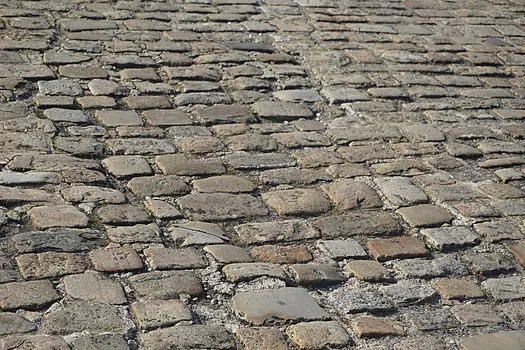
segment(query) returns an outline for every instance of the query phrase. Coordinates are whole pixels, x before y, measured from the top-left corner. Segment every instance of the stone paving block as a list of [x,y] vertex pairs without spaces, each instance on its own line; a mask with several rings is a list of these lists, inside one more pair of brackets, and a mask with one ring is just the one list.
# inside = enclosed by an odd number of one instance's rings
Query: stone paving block
[[189,308],[180,300],[148,300],[141,302],[136,302],[131,305],[131,313],[141,329],[147,330],[172,326],[175,325],[189,325],[193,323],[193,317]]
[[81,273],[87,269],[87,265],[85,257],[83,254],[59,252],[44,252],[42,253],[32,253],[20,255],[15,258],[19,271],[23,278],[28,279],[37,279],[54,277],[58,277],[63,275]]
[[28,320],[14,313],[4,312],[0,315],[0,335],[5,336],[10,334],[25,333],[33,331],[37,329],[36,325]]
[[321,214],[327,212],[331,209],[331,206],[327,199],[319,191],[312,189],[294,189],[292,190],[287,190],[267,192],[262,194],[262,198],[268,206],[275,210],[280,215],[290,215],[299,216]]
[[262,183],[270,185],[293,184],[297,184],[302,185],[325,181],[330,181],[332,178],[325,173],[321,171],[305,169],[289,168],[279,169],[267,170],[262,172],[259,178]]
[[89,255],[95,270],[107,272],[118,272],[138,270],[143,269],[143,263],[136,251],[130,248],[112,248],[108,249],[104,249],[92,250]]
[[480,238],[472,231],[466,227],[443,227],[441,228],[425,229],[421,230],[421,234],[426,237],[427,245],[433,249],[444,251],[467,247],[470,246],[475,245],[480,242]]
[[127,300],[122,287],[119,283],[94,272],[87,271],[83,274],[72,275],[64,277],[63,282],[65,291],[67,295],[74,299],[84,300],[112,304],[125,304]]
[[130,349],[126,341],[122,335],[110,334],[102,334],[98,335],[87,335],[76,338],[71,343],[73,350],[86,350],[90,349],[95,348],[102,350],[128,350]]
[[18,349],[22,350],[37,349],[45,349],[68,350],[70,349],[68,345],[63,338],[58,336],[37,335],[33,335],[21,336],[17,335],[15,336],[9,336],[3,339],[0,344],[4,349]]
[[389,202],[396,206],[409,206],[428,202],[428,199],[424,192],[415,185],[407,177],[385,177],[383,178],[376,178],[375,181]]
[[239,328],[234,331],[235,335],[244,346],[246,350],[261,350],[265,349],[284,350],[289,349],[283,336],[277,328],[269,328],[255,327],[253,328],[245,327],[243,328]]
[[390,299],[395,304],[399,306],[413,304],[417,304],[431,301],[431,300],[437,296],[436,292],[428,284],[422,283],[417,283],[406,281],[399,281],[395,284],[381,287],[379,289],[383,295]]
[[405,333],[401,325],[387,318],[383,318],[371,316],[363,316],[356,318],[352,324],[352,328],[359,338],[370,338],[386,336],[391,335],[404,335]]
[[[272,324],[293,321],[304,321],[327,320],[329,316],[304,289],[287,287],[273,290],[265,290],[241,293],[233,297],[231,301],[231,308],[236,315],[250,323],[256,325]],[[256,304],[252,302],[255,299],[260,301]]]
[[118,139],[106,140],[105,144],[114,155],[153,155],[170,153],[175,151],[175,147],[168,141],[150,138],[134,138],[132,139]]
[[262,152],[276,151],[278,148],[277,142],[266,135],[262,135],[253,133],[244,133],[242,134],[228,137],[225,141],[226,145],[231,149],[235,151]]
[[102,160],[102,164],[107,170],[111,174],[118,178],[130,177],[132,176],[149,175],[153,173],[153,171],[147,161],[147,160],[140,156],[113,156]]
[[213,245],[210,245],[203,248],[204,251],[212,255],[215,260],[220,263],[226,264],[235,263],[246,263],[253,262],[253,260],[246,250],[242,248],[233,245],[223,244],[217,244]]
[[344,328],[337,321],[313,321],[290,326],[285,331],[295,345],[302,349],[318,349],[328,347],[342,347],[349,343],[350,337]]
[[337,284],[344,282],[346,279],[340,270],[328,264],[296,264],[290,266],[290,271],[294,278],[300,285],[310,286],[325,286]]
[[190,192],[189,186],[185,183],[183,179],[176,175],[168,175],[164,176],[135,177],[128,182],[127,186],[134,194],[140,198],[143,198],[151,196],[178,196],[186,194]]
[[244,152],[239,152],[224,156],[223,159],[232,167],[237,170],[246,170],[267,169],[291,167],[296,165],[296,161],[287,154],[281,153],[274,153],[252,154]]
[[250,192],[254,191],[256,187],[252,182],[245,178],[236,176],[228,175],[223,176],[209,177],[209,178],[194,180],[193,185],[198,192],[205,193],[221,192],[232,193],[237,193]]
[[193,325],[189,326],[176,326],[154,330],[142,335],[139,340],[142,345],[146,348],[154,350],[169,349],[206,349],[211,348],[223,350],[231,350],[235,349],[235,345],[233,338],[223,326],[215,325]]
[[151,125],[160,126],[168,126],[187,125],[191,125],[193,122],[189,116],[189,115],[181,111],[175,110],[166,109],[162,110],[158,109],[148,110],[142,111],[142,115],[147,123]]
[[433,260],[419,259],[402,260],[394,263],[395,270],[405,277],[410,278],[418,278],[427,279],[437,277],[459,277],[467,274],[467,270],[465,266],[453,258],[447,256],[431,259]]
[[176,299],[182,294],[188,294],[191,296],[199,296],[204,292],[201,280],[195,274],[190,271],[156,271],[133,275],[128,280],[130,285],[135,292],[139,300],[172,299]]
[[370,96],[366,93],[354,88],[346,86],[336,85],[330,85],[323,88],[320,93],[328,100],[330,104],[337,104],[349,102],[364,101],[370,100]]
[[457,278],[440,278],[432,281],[432,287],[440,294],[443,299],[454,300],[464,300],[484,298],[485,296],[480,287],[474,282],[470,280]]
[[293,246],[266,245],[254,247],[250,250],[250,255],[255,259],[262,262],[283,264],[286,263],[304,263],[313,260],[313,257],[309,250],[303,245]]
[[350,258],[354,259],[367,258],[368,256],[364,249],[357,241],[350,239],[346,240],[323,240],[318,242],[316,246],[327,252],[330,257],[334,259],[339,260]]
[[155,162],[164,174],[184,176],[201,175],[216,175],[225,173],[226,171],[225,167],[222,162],[218,159],[209,158],[205,159],[190,159],[182,154],[172,154],[168,155],[157,156]]
[[109,204],[119,204],[124,203],[126,199],[123,193],[115,189],[108,188],[95,186],[72,186],[61,191],[62,195],[66,201],[75,203],[82,202],[91,202]]
[[72,252],[88,250],[96,245],[101,236],[100,232],[92,230],[78,230],[72,229],[70,230],[36,231],[31,231],[18,234],[11,237],[11,241],[19,253],[33,253],[47,251],[55,251]]
[[209,107],[197,110],[197,115],[200,121],[205,125],[219,124],[226,123],[252,123],[257,121],[250,109],[245,106],[241,105],[217,105],[215,106]]
[[49,280],[38,280],[40,281],[16,282],[0,284],[0,306],[3,312],[20,309],[38,309],[48,305],[61,298]]
[[412,226],[417,227],[427,227],[438,226],[442,224],[451,222],[453,218],[453,215],[444,209],[432,204],[422,204],[416,206],[401,208],[396,211],[406,222]]
[[224,266],[222,270],[226,277],[229,282],[235,283],[243,281],[247,281],[255,279],[264,276],[286,280],[287,278],[283,270],[278,264],[255,262],[250,263],[234,263]]
[[149,247],[143,252],[149,265],[155,270],[163,270],[167,269],[171,270],[178,269],[188,269],[203,268],[207,266],[207,264],[202,255],[195,250],[190,248],[182,249],[156,247]]
[[364,235],[378,236],[383,235],[394,235],[399,234],[403,231],[400,225],[389,213],[381,212],[357,212],[356,213],[320,218],[314,221],[314,226],[320,230],[323,238],[330,239],[341,237]]
[[51,108],[45,110],[43,114],[46,118],[54,122],[61,122],[82,123],[87,123],[89,120],[88,116],[79,110],[75,110],[58,108]]
[[458,320],[464,325],[477,327],[480,326],[485,326],[496,325],[504,322],[503,320],[495,311],[490,305],[476,304],[465,304],[463,305],[457,305],[452,307],[451,311]]
[[472,252],[466,254],[463,258],[467,266],[472,273],[483,275],[493,275],[503,273],[507,273],[513,271],[514,267],[512,262],[512,258],[508,255],[497,252],[493,253]]
[[83,95],[83,90],[80,84],[76,82],[63,79],[60,80],[42,81],[38,81],[38,88],[40,93],[44,95],[73,96]]
[[367,247],[369,249],[369,253],[378,261],[386,261],[396,259],[412,258],[425,256],[429,253],[426,249],[422,241],[415,237],[396,237],[396,238],[368,240]]
[[131,226],[126,226],[107,228],[107,235],[110,240],[115,243],[123,244],[142,243],[159,243],[162,241],[160,235],[160,231],[159,227],[155,224],[139,224]]
[[475,224],[473,225],[474,229],[477,233],[481,235],[491,243],[496,243],[503,240],[518,240],[523,238],[523,234],[519,226],[516,225],[510,221],[504,220],[494,220]]
[[460,344],[465,350],[486,350],[499,348],[503,349],[514,350],[522,349],[525,345],[525,331],[521,330],[514,331],[507,331],[467,337],[461,339]]
[[45,191],[41,190],[29,189],[20,189],[3,186],[0,186],[0,204],[5,205],[10,205],[19,203],[30,202],[50,202],[54,200],[53,196],[49,193]]
[[229,240],[227,235],[219,225],[197,221],[191,221],[184,223],[175,223],[168,229],[171,235],[172,239],[183,247],[192,245],[209,244],[219,244]]
[[375,282],[390,281],[393,279],[387,269],[380,263],[376,261],[372,261],[364,260],[363,261],[355,260],[347,263],[344,267],[344,271],[352,274],[359,279],[364,281],[371,282]]
[[273,121],[289,121],[296,120],[302,118],[312,118],[313,114],[311,110],[301,105],[287,102],[262,101],[256,103],[252,105],[252,108],[259,117]]
[[339,180],[332,183],[322,185],[320,188],[327,194],[335,205],[344,210],[355,209],[359,207],[366,208],[381,207],[383,203],[375,191],[368,185],[362,182],[344,179],[343,180]]
[[339,154],[330,149],[320,148],[305,148],[307,149],[302,149],[292,152],[292,155],[302,167],[309,168],[316,168],[322,166],[330,166],[330,165],[343,163],[343,159],[339,155]]
[[491,296],[496,300],[501,301],[510,301],[525,298],[525,282],[522,277],[517,276],[512,277],[496,278],[490,278],[482,282],[482,288]]
[[94,333],[111,332],[124,334],[132,328],[132,324],[123,311],[119,310],[116,306],[89,301],[73,301],[64,304],[48,313],[42,318],[42,328],[46,333],[56,335],[66,335],[75,332],[90,332]]
[[297,219],[295,220],[277,221],[273,222],[249,223],[235,226],[234,229],[240,241],[245,244],[294,241],[299,240],[317,238],[319,237],[319,232],[306,221]]
[[525,302],[519,301],[515,301],[495,306],[496,310],[502,315],[506,316],[514,326],[518,326],[522,325],[525,321],[525,310],[523,307],[525,306]]
[[222,193],[214,194],[190,194],[176,200],[184,213],[194,220],[208,220],[215,221],[236,219],[254,217],[267,215],[268,211],[261,202],[254,197],[249,195],[243,194],[238,195]]
[[95,113],[96,118],[103,124],[108,127],[127,126],[139,126],[143,124],[141,119],[139,115],[135,112],[131,111],[122,111],[104,110],[100,110]]

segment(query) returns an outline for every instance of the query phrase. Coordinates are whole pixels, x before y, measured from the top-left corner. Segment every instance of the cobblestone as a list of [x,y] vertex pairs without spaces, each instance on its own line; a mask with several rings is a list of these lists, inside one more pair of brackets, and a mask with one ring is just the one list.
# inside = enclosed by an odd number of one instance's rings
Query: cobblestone
[[[522,348],[523,309],[524,149],[524,70],[520,49],[525,33],[519,1],[452,2],[448,1],[344,2],[321,0],[76,1],[72,2],[7,0],[0,5],[0,157],[0,320],[1,348],[114,349],[234,349],[340,348],[373,349]],[[241,274],[225,272],[241,265]],[[269,277],[261,266],[277,272]]]

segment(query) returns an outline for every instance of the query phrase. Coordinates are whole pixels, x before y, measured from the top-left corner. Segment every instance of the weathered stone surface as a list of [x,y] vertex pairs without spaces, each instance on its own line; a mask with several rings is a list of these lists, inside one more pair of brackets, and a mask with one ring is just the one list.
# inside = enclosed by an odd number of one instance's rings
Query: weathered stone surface
[[300,323],[296,325],[289,326],[286,330],[287,335],[289,336],[293,343],[300,347],[302,349],[318,349],[326,347],[341,347],[346,345],[350,341],[350,337],[344,328],[337,321],[313,321],[315,322]]
[[126,204],[118,205],[109,204],[98,207],[95,211],[96,215],[101,222],[105,224],[116,225],[131,225],[143,223],[146,223],[150,221],[150,217],[148,213],[140,207]]
[[252,192],[256,188],[254,184],[249,180],[242,177],[227,175],[223,176],[209,177],[209,178],[194,180],[193,185],[198,192],[205,193],[221,192],[230,193],[235,193]]
[[480,287],[474,282],[466,279],[452,278],[442,278],[440,279],[436,279],[432,281],[432,287],[440,294],[443,299],[457,300],[461,300],[476,299],[485,297],[485,296]]
[[18,282],[0,284],[0,306],[4,312],[5,311],[16,310],[21,308],[28,309],[36,309],[50,304],[60,298],[60,297],[49,280],[41,280],[40,281]]
[[0,343],[4,349],[18,349],[22,350],[39,349],[47,349],[66,350],[70,349],[68,345],[63,338],[58,336],[36,335],[28,335],[26,336],[9,336],[4,339]]
[[62,251],[66,252],[85,251],[96,245],[97,240],[101,238],[101,233],[93,230],[60,230],[56,231],[33,231],[17,234],[11,237],[11,240],[19,253],[28,253],[46,251]]
[[234,229],[240,241],[245,244],[291,241],[315,238],[319,237],[319,232],[307,222],[302,220],[288,220],[286,221],[251,223],[238,225],[234,227]]
[[413,259],[397,261],[394,265],[395,269],[402,275],[408,278],[419,278],[426,279],[436,277],[459,277],[467,274],[467,269],[459,261],[447,256],[440,257],[431,260],[421,259]]
[[122,335],[112,334],[100,334],[98,335],[85,335],[74,339],[71,343],[73,350],[88,350],[94,348],[104,350],[128,350],[130,349],[126,341]]
[[[289,321],[303,321],[324,320],[329,317],[325,310],[319,307],[313,298],[304,289],[287,287],[273,290],[266,290],[242,293],[233,297],[231,303],[232,310],[241,318],[253,324],[258,325],[271,324]],[[253,300],[258,300],[258,303],[253,303]]]
[[133,249],[125,247],[121,248],[116,248],[92,250],[89,254],[91,260],[95,269],[99,271],[110,272],[117,272],[139,270],[143,268],[143,263],[136,251]]
[[381,207],[383,203],[375,191],[368,185],[362,182],[343,179],[327,184],[325,184],[320,187],[340,209],[347,210],[359,208],[368,208]]
[[402,335],[405,333],[401,326],[397,323],[389,319],[385,318],[376,317],[370,316],[362,316],[354,320],[352,327],[356,333],[360,338],[371,338],[384,336],[391,335]]
[[153,247],[149,247],[143,251],[149,265],[155,270],[161,270],[168,269],[172,270],[177,269],[188,269],[203,268],[207,266],[207,264],[202,255],[195,250],[190,248],[182,249],[169,248]]
[[151,196],[179,196],[191,192],[189,187],[178,175],[167,175],[165,176],[139,177],[135,177],[129,182],[127,186],[134,194],[140,198],[143,198]]
[[262,246],[253,247],[250,251],[250,255],[256,260],[270,263],[278,263],[282,264],[287,263],[298,263],[311,261],[314,258],[307,248],[303,245],[293,246],[266,245]]
[[525,282],[523,278],[518,276],[513,277],[495,278],[490,278],[483,282],[482,283],[482,288],[486,291],[496,300],[508,301],[525,298]]
[[263,102],[257,102],[251,106],[255,113],[262,118],[267,119],[274,121],[286,121],[296,120],[302,118],[312,118],[313,114],[311,110],[299,104],[295,104],[286,102],[281,102],[265,101]]
[[251,262],[253,263],[234,263],[224,266],[222,270],[225,275],[227,280],[231,282],[235,283],[243,281],[247,281],[264,276],[286,280],[286,276],[284,272],[279,265],[275,264],[267,263]]
[[462,338],[460,344],[465,350],[486,350],[493,349],[498,347],[510,350],[517,350],[523,348],[525,345],[525,331],[519,330],[515,331],[508,331],[468,337]]
[[107,235],[109,239],[113,242],[121,244],[144,243],[157,243],[162,241],[160,235],[160,231],[159,227],[155,224],[138,224],[131,226],[125,226],[110,228],[107,229]]
[[236,336],[244,346],[246,350],[261,350],[265,349],[284,350],[289,349],[283,336],[276,328],[267,328],[259,327],[249,328],[238,328],[235,332]]
[[346,279],[339,269],[328,264],[296,264],[290,266],[290,270],[294,278],[300,285],[311,286],[324,286],[342,283]]
[[129,278],[129,282],[139,299],[147,300],[160,299],[168,299],[179,298],[179,294],[188,294],[192,296],[198,296],[203,293],[202,281],[190,271],[165,271],[163,272],[150,272],[135,275]]
[[122,286],[117,282],[104,277],[97,273],[88,271],[83,274],[73,275],[64,277],[63,281],[66,294],[72,298],[77,299],[112,304],[125,304],[127,301]]
[[318,242],[317,245],[320,248],[326,251],[330,257],[337,260],[341,260],[347,258],[359,259],[360,258],[367,258],[368,256],[363,248],[357,241],[350,239],[346,240],[323,240]]
[[328,301],[337,311],[339,313],[343,315],[348,314],[353,314],[363,312],[387,312],[395,309],[394,305],[386,298],[374,292],[368,291],[363,291],[359,288],[351,283],[351,281],[347,281],[342,287],[336,289],[328,295]]
[[113,305],[105,304],[89,301],[71,301],[48,313],[42,318],[42,327],[44,331],[50,334],[66,335],[75,332],[94,332],[92,333],[111,332],[125,334],[131,327],[131,323],[123,312]]
[[156,163],[163,173],[167,174],[183,176],[204,175],[216,175],[225,173],[226,169],[222,162],[218,159],[209,158],[207,159],[190,159],[182,154],[173,154],[171,155],[165,155],[156,157]]
[[82,273],[87,267],[86,259],[83,254],[59,252],[45,252],[41,253],[32,253],[20,255],[15,259],[21,274],[25,279],[35,279],[57,277],[68,274]]
[[421,230],[421,234],[426,237],[427,243],[428,246],[434,249],[445,251],[465,247],[470,245],[474,245],[480,241],[478,236],[468,228],[464,227],[444,227],[440,228],[428,229]]
[[371,282],[390,281],[392,278],[390,274],[386,268],[380,263],[376,261],[361,261],[357,260],[355,261],[351,261],[346,264],[344,268],[344,272],[349,272],[359,279],[365,281]]
[[109,188],[93,186],[73,186],[63,190],[61,192],[64,199],[70,202],[90,202],[110,204],[119,204],[124,203],[126,199],[123,193],[117,190]]
[[367,246],[371,255],[378,261],[385,261],[395,259],[411,258],[416,257],[426,256],[428,252],[425,247],[424,243],[415,237],[396,237],[396,238],[368,240]]
[[154,330],[141,336],[139,341],[145,348],[157,350],[166,349],[206,349],[211,348],[223,350],[231,350],[235,349],[235,344],[232,337],[223,326],[213,325],[194,325],[190,326],[176,326],[162,329]]
[[193,317],[191,312],[185,304],[179,300],[149,300],[141,302],[136,302],[131,305],[131,314],[137,322],[140,328],[146,330],[177,325],[188,325],[193,323]]
[[130,177],[132,176],[149,175],[153,172],[151,168],[146,159],[140,156],[113,156],[102,160],[102,164],[108,171],[111,174],[118,178]]
[[37,328],[35,324],[24,318],[14,313],[2,312],[0,315],[0,335],[3,336],[11,334],[24,333],[31,332]]
[[295,189],[291,190],[274,191],[263,193],[262,198],[266,203],[269,206],[281,215],[289,215],[300,216],[320,214],[324,213],[330,210],[331,206],[327,199],[319,191],[312,189]]
[[238,195],[221,193],[215,194],[192,194],[179,198],[177,202],[181,208],[191,219],[198,220],[209,220],[213,221],[228,220],[261,216],[267,215],[268,211],[261,202],[252,196],[243,194]]
[[444,223],[449,223],[453,218],[452,214],[445,210],[437,206],[430,204],[422,204],[420,205],[403,208],[396,210],[396,214],[397,213],[402,216],[405,221],[411,225],[417,227],[427,227],[438,226]]
[[375,181],[389,202],[395,206],[409,206],[428,202],[428,199],[424,192],[416,186],[406,177],[386,177],[384,178],[376,178]]
[[381,235],[394,235],[402,232],[401,226],[390,214],[383,212],[359,212],[355,213],[321,218],[314,221],[313,225],[320,230],[323,238],[332,239],[338,237],[346,237],[360,235],[380,236]]

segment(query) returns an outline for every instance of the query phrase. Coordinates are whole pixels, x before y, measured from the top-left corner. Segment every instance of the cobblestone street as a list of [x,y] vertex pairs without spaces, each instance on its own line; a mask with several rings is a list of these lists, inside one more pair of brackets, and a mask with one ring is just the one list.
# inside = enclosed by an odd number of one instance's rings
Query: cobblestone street
[[342,349],[379,350],[525,350],[525,0],[38,0],[0,0],[0,350],[161,350],[178,349],[265,350]]

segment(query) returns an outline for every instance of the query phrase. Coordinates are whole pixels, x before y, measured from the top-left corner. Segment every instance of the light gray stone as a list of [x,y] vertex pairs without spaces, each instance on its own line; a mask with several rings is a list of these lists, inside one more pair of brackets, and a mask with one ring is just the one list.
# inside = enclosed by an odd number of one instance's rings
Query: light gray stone
[[[259,325],[268,325],[285,322],[294,321],[302,321],[325,320],[329,318],[328,313],[322,309],[308,293],[305,289],[285,287],[280,289],[249,292],[238,294],[233,297],[231,303],[232,310],[241,318],[252,324]],[[252,302],[255,300],[259,301],[256,303]]]

